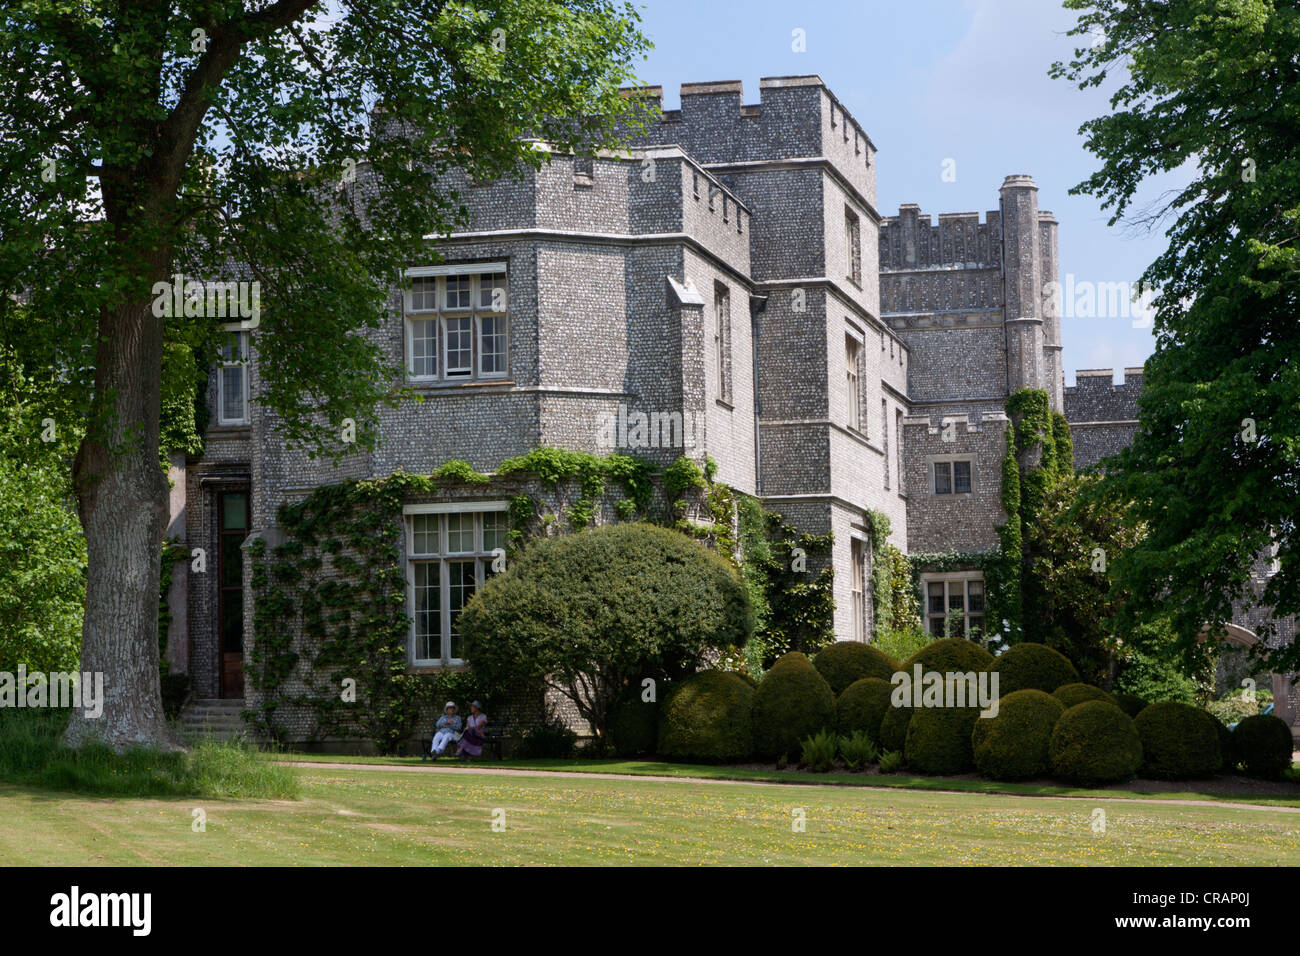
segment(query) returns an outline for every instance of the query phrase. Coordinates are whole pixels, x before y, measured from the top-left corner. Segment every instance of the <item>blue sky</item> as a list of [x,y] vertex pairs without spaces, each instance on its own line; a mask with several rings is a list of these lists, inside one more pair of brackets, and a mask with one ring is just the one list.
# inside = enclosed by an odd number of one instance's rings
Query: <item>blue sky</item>
[[[1076,17],[1053,0],[862,0],[855,2],[687,2],[683,0],[649,0],[640,7],[644,29],[656,47],[637,69],[646,84],[664,86],[665,107],[676,108],[681,83],[741,79],[746,103],[758,103],[760,76],[818,73],[864,127],[879,150],[877,209],[884,215],[896,214],[901,202],[919,203],[923,213],[995,210],[1004,176],[1028,172],[1039,185],[1039,204],[1059,219],[1060,281],[1132,283],[1167,244],[1163,232],[1136,232],[1122,224],[1110,227],[1096,199],[1067,193],[1098,167],[1077,131],[1082,122],[1109,111],[1108,91],[1084,90],[1046,75],[1051,62],[1069,58],[1077,41],[1065,35]],[[1076,318],[1067,312],[1062,321],[1067,384],[1072,384],[1075,369],[1140,366],[1153,348],[1150,328],[1135,328],[1132,316]],[[1145,186],[1138,199],[1151,200],[1173,180]],[[805,31],[806,52],[792,51],[792,31]],[[955,161],[955,181],[945,182],[942,173],[946,159]]]

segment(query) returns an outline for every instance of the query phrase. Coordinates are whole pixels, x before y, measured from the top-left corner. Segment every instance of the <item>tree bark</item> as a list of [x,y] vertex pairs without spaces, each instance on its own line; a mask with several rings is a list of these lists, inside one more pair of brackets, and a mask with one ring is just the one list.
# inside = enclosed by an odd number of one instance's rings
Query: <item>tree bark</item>
[[[136,746],[173,749],[183,745],[167,724],[161,703],[157,630],[161,551],[167,516],[168,484],[158,460],[163,319],[152,314],[151,302],[125,304],[101,316],[91,423],[74,463],[79,513],[87,544],[88,572],[80,670],[104,675],[103,713],[96,718],[74,709],[64,739],[76,748],[94,739],[120,751]],[[147,270],[163,279],[171,254],[158,251]]]

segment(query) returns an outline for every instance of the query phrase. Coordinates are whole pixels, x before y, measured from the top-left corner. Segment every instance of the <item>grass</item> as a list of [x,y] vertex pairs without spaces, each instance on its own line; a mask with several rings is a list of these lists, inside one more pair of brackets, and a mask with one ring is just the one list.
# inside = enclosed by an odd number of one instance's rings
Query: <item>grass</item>
[[[1234,793],[1186,791],[1150,793],[1125,789],[1123,784],[1103,789],[1032,783],[1010,783],[981,779],[912,776],[906,773],[894,774],[826,773],[812,774],[787,770],[627,759],[553,759],[490,761],[476,767],[642,776],[660,776],[690,779],[807,785],[834,785],[867,788],[957,792],[975,794],[1146,799],[1151,800],[1198,800],[1229,803],[1248,803],[1300,807],[1300,794],[1261,794],[1244,789]],[[328,764],[360,764],[378,766],[421,766],[420,757],[391,757],[285,753],[280,758],[297,762]],[[1300,763],[1291,772],[1293,781],[1300,783]]]
[[0,709],[0,782],[26,784],[50,789],[109,796],[191,796],[292,799],[300,793],[295,772],[248,744],[201,742],[188,753],[166,753],[138,748],[119,755],[103,745],[89,745],[78,750],[69,749],[60,742],[68,715],[54,710],[21,710]]
[[[361,770],[321,764],[300,771],[302,798],[295,801],[157,798],[111,799],[0,784],[0,863],[56,865],[562,865],[566,864],[691,865],[899,864],[904,865],[1295,865],[1300,862],[1300,815],[1282,809],[1184,805],[971,793],[961,794],[868,788],[784,787],[731,783],[406,772],[379,766]],[[1105,833],[1092,831],[1096,807],[1106,812]],[[203,832],[190,828],[195,808],[207,815]],[[503,813],[504,832],[492,831],[494,810]],[[805,831],[793,830],[801,810]]]

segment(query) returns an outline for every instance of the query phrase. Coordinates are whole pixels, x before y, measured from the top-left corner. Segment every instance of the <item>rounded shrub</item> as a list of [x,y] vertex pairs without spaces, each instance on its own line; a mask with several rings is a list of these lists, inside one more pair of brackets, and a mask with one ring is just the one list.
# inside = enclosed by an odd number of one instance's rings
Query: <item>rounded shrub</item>
[[1062,703],[1049,693],[1036,689],[1022,689],[1000,698],[997,716],[977,719],[972,734],[972,748],[975,767],[982,774],[996,780],[1007,781],[1027,779],[1044,775],[1050,770],[1050,742],[1055,725],[1065,709]]
[[801,740],[832,726],[835,720],[835,697],[829,685],[801,652],[791,652],[782,656],[765,675],[755,693],[752,716],[754,751],[765,759],[778,759],[785,756],[797,758],[801,752]]
[[923,671],[954,672],[977,672],[990,669],[994,664],[996,659],[980,645],[966,639],[953,637],[937,640],[927,644],[901,665],[900,669],[912,673],[915,664],[920,664]]
[[1142,710],[1134,720],[1142,746],[1143,757],[1142,776],[1160,779],[1186,779],[1213,776],[1223,764],[1216,720],[1207,713],[1187,704],[1167,701],[1152,704]]
[[1274,780],[1292,765],[1293,740],[1290,729],[1285,721],[1271,714],[1261,715],[1244,717],[1232,732],[1235,756],[1239,759],[1243,771],[1249,775]]
[[1116,703],[1123,711],[1131,717],[1135,717],[1143,711],[1149,705],[1147,701],[1137,695],[1124,693],[1113,694]]
[[1079,681],[1078,672],[1069,659],[1054,649],[1042,644],[1027,642],[1014,645],[998,657],[994,666],[999,675],[999,693],[1004,696],[1022,690],[1031,689],[1051,693],[1061,686]]
[[839,735],[848,736],[860,731],[866,733],[872,741],[879,743],[880,727],[886,711],[890,708],[890,698],[893,688],[889,681],[873,677],[856,680],[836,699],[836,727]]
[[882,718],[879,733],[879,744],[882,752],[891,751],[903,752],[909,727],[913,712],[910,702],[903,706],[894,706],[891,701],[887,701],[887,708]]
[[837,641],[818,652],[812,660],[813,665],[827,682],[835,694],[840,695],[855,681],[866,678],[877,678],[888,681],[899,668],[897,662],[874,646],[854,641]]
[[[978,707],[944,707],[915,707],[905,735],[904,754],[908,767],[920,773],[939,775],[963,773],[973,768],[972,733],[980,711]],[[948,692],[954,682],[947,682],[945,700],[953,699]]]
[[657,740],[658,722],[658,704],[654,701],[643,701],[639,684],[620,697],[610,709],[609,732],[615,753],[620,756],[631,756],[654,752]]
[[756,691],[734,672],[712,671],[700,672],[680,682],[661,704],[658,725],[658,751],[660,755],[698,761],[737,761],[749,758],[753,752],[751,720]]
[[1132,719],[1115,705],[1104,700],[1088,700],[1067,709],[1058,720],[1051,735],[1049,753],[1052,771],[1057,776],[1069,782],[1086,786],[1106,784],[1131,778],[1142,764],[1142,745]]
[[1101,701],[1118,707],[1118,703],[1113,696],[1106,691],[1093,685],[1077,682],[1064,685],[1056,689],[1053,694],[1064,706],[1068,710],[1081,703],[1092,701]]

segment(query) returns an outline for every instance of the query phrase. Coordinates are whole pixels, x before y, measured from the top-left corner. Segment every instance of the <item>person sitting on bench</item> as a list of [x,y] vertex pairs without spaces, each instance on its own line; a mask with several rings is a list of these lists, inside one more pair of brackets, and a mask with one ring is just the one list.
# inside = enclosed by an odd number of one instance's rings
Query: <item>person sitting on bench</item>
[[450,743],[457,741],[461,738],[462,719],[457,712],[457,705],[452,701],[448,701],[445,705],[443,715],[436,721],[430,754],[435,757],[441,756],[446,750]]
[[486,716],[482,711],[480,702],[476,700],[471,703],[471,715],[468,719],[466,729],[460,739],[458,750],[458,757],[462,760],[467,760],[471,757],[481,756],[483,745],[486,739],[485,735],[487,720]]

